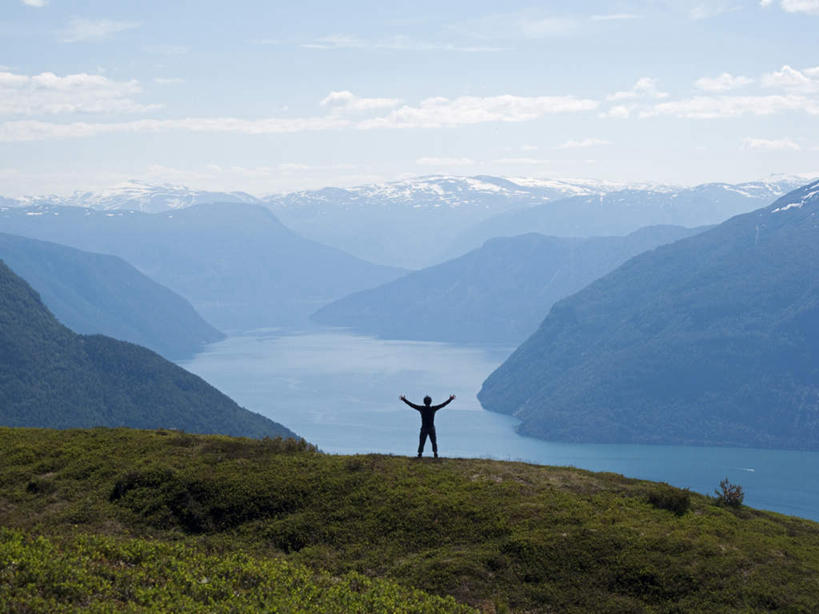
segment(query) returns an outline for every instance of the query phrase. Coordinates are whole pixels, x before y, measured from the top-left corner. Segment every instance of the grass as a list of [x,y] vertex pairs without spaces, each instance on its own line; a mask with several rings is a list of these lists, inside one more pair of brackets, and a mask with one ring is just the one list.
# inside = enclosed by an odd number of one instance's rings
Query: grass
[[[360,599],[348,607],[355,611],[403,611],[394,604],[406,604],[410,611],[457,611],[462,603],[483,611],[556,612],[816,612],[819,608],[819,524],[768,512],[716,505],[713,499],[664,485],[582,470],[473,459],[444,459],[434,463],[382,455],[336,456],[322,454],[302,442],[198,436],[166,431],[0,429],[0,525],[7,527],[0,542],[25,545],[33,558],[71,561],[63,569],[83,572],[75,586],[92,587],[129,547],[151,553],[136,567],[123,567],[91,606],[165,607],[160,599],[173,599],[171,609],[264,607],[286,611],[334,611],[331,603],[253,601],[274,592],[269,587],[245,593],[240,580],[249,568],[284,579],[275,581],[282,599],[297,599],[288,578],[300,578],[318,594],[335,595],[327,587],[340,586],[338,599]],[[0,564],[0,593],[10,591],[17,603],[39,604],[62,579],[23,583]],[[185,579],[214,578],[213,594]],[[85,603],[92,588],[76,588],[72,603]],[[144,602],[116,587],[135,585]],[[157,578],[169,578],[160,590],[151,585]],[[180,574],[167,574],[168,564]]]
[[472,610],[450,598],[435,597],[382,579],[370,579],[354,572],[338,577],[316,572],[280,558],[259,558],[236,552],[216,555],[186,544],[140,539],[126,539],[85,535],[53,539],[34,537],[20,531],[0,529],[0,582],[3,598],[0,611],[19,612],[73,612],[79,609],[90,612],[133,611],[200,612],[204,610],[219,612],[318,612],[344,614],[351,612],[409,612],[421,614],[466,614]]

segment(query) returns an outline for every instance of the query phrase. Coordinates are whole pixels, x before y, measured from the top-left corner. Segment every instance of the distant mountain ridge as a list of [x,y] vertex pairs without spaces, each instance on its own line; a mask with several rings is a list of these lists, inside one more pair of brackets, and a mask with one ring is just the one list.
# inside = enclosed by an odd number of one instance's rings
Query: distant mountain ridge
[[478,246],[488,239],[499,236],[513,236],[526,232],[536,232],[552,236],[577,237],[626,234],[645,226],[658,225],[676,225],[690,227],[718,224],[733,216],[763,207],[806,182],[800,178],[784,177],[774,181],[761,181],[738,184],[714,183],[682,188],[655,186],[643,189],[619,189],[596,194],[573,196],[543,204],[506,211],[485,219],[455,237],[448,248],[450,256],[455,256]]
[[62,323],[80,334],[101,334],[147,347],[170,359],[186,358],[203,349],[204,345],[223,339],[224,335],[204,321],[186,299],[143,275],[127,262],[115,256],[86,252],[61,245],[0,233],[0,258],[37,291],[46,305]]
[[819,449],[819,184],[818,180],[784,196],[768,207],[732,218],[713,229],[638,256],[576,294],[556,304],[536,332],[485,381],[478,398],[487,409],[518,416],[522,433],[547,439],[569,441],[739,446]]
[[260,199],[244,192],[226,192],[195,190],[183,186],[167,184],[153,184],[132,180],[100,191],[77,191],[67,196],[48,195],[24,197],[5,204],[7,206],[13,204],[17,206],[57,206],[88,207],[107,211],[120,210],[133,210],[148,213],[159,213],[201,204],[217,202],[226,202],[260,204]]
[[442,206],[502,209],[509,207],[498,199],[537,203],[572,196],[597,194],[624,188],[625,184],[587,179],[549,179],[497,177],[486,175],[471,176],[429,175],[396,181],[343,188],[330,187],[317,190],[309,190],[265,197],[264,201],[277,209],[293,207],[307,207],[325,202],[332,202],[344,208],[377,206],[438,207]]
[[218,433],[257,437],[295,437],[290,430],[271,420],[242,408],[203,380],[145,348],[99,335],[80,336],[58,322],[43,304],[34,290],[0,260],[0,425],[60,428],[102,426],[127,426],[137,428],[171,428],[200,433]]
[[[771,180],[738,184],[708,184],[691,188],[665,185],[629,184],[578,179],[501,178],[482,175],[474,177],[432,176],[344,189],[334,188],[269,197],[264,200],[288,227],[310,238],[342,249],[369,261],[417,269],[440,263],[479,247],[490,238],[536,232],[550,236],[607,236],[625,234],[649,225],[678,225],[692,227],[718,223],[737,213],[749,211],[769,203],[805,181],[794,177],[778,177]],[[505,219],[524,215],[527,211],[569,201],[561,223],[541,223],[531,220],[509,226]],[[573,205],[582,200],[608,199],[614,192],[640,199],[650,193],[655,199],[641,208],[633,208],[624,203],[602,211],[590,207],[578,208]],[[654,211],[660,204],[678,202],[672,209],[673,215]],[[693,205],[698,211],[689,212]]]
[[213,202],[164,213],[148,214],[135,211],[102,211],[89,208],[44,206],[0,209],[0,231],[71,246],[79,249],[119,256],[153,279],[185,297],[207,321],[223,331],[305,325],[310,314],[326,303],[355,291],[375,286],[400,276],[404,271],[363,261],[341,251],[304,238],[288,230],[269,209],[258,205]]
[[[209,192],[168,185],[155,186],[134,181],[99,192],[78,192],[68,197],[47,196],[5,200],[0,206],[85,206],[108,211],[125,210],[168,212],[192,205],[213,202],[264,204],[289,228],[303,236],[374,263],[407,268],[423,268],[463,254],[483,244],[488,238],[535,232],[552,236],[592,236],[626,234],[643,226],[663,224],[697,226],[718,223],[735,214],[761,207],[806,182],[796,177],[776,176],[767,180],[734,184],[707,184],[691,188],[671,185],[621,183],[586,179],[548,179],[516,177],[430,175],[390,182],[342,188],[332,187],[259,197],[240,192]],[[594,200],[615,192],[629,195],[649,210],[635,210],[609,199],[611,211],[568,207],[561,223],[513,223],[504,216],[569,198]],[[683,215],[669,215],[665,207],[682,196],[699,209],[699,215],[685,215],[685,207],[675,206]],[[648,203],[644,194],[651,194],[654,200]],[[608,223],[621,217],[618,224]]]
[[348,327],[365,334],[397,339],[518,344],[533,332],[547,314],[553,303],[577,291],[638,253],[697,233],[703,230],[678,227],[649,227],[623,237],[559,238],[532,233],[514,237],[490,239],[481,247],[461,257],[407,275],[384,285],[342,298],[320,309],[313,317],[319,323]]

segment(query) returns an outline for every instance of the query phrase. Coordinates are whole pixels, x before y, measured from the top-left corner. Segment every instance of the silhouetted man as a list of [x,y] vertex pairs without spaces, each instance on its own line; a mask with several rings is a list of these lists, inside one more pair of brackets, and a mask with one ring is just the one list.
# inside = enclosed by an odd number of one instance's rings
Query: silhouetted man
[[455,399],[455,395],[450,395],[449,399],[441,404],[437,405],[431,405],[431,397],[425,396],[423,400],[424,405],[417,405],[407,400],[405,396],[401,395],[399,399],[414,409],[420,412],[422,421],[419,440],[418,455],[419,459],[422,455],[427,436],[429,436],[432,446],[434,457],[438,458],[437,438],[434,423],[435,413],[447,405]]

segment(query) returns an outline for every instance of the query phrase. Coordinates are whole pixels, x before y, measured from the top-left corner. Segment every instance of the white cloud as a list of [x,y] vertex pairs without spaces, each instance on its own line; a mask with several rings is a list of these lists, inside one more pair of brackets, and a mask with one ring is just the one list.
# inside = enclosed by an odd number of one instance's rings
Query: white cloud
[[619,91],[607,96],[606,100],[614,102],[631,101],[635,101],[627,104],[622,104],[616,105],[605,111],[600,113],[600,117],[621,119],[628,118],[633,112],[639,108],[638,101],[649,99],[664,99],[670,95],[666,92],[660,91],[657,86],[657,80],[649,77],[641,77],[630,90]]
[[[780,7],[787,12],[792,13],[804,13],[814,15],[819,15],[819,0],[780,0]],[[760,5],[766,7],[773,4],[773,0],[760,0]]]
[[695,81],[695,86],[699,89],[711,92],[720,92],[732,90],[753,83],[753,79],[739,75],[735,76],[725,72],[716,77],[703,77]]
[[[566,96],[523,97],[510,95],[490,97],[429,98],[414,106],[404,105],[383,115],[354,120],[345,116],[342,111],[386,111],[400,102],[396,99],[380,98],[360,98],[346,91],[332,92],[321,103],[331,111],[326,115],[317,117],[276,117],[256,119],[242,119],[226,117],[167,119],[143,119],[107,123],[97,122],[56,123],[31,120],[0,123],[0,142],[92,137],[107,134],[137,133],[175,131],[250,134],[270,134],[330,130],[343,128],[361,130],[375,129],[426,128],[469,125],[490,122],[520,122],[532,120],[551,114],[589,111],[598,107],[597,101]],[[74,98],[68,102],[63,98],[40,101],[37,111],[62,112],[66,111],[141,110],[148,107],[141,107],[128,98],[113,96],[102,99],[94,95],[87,100]],[[79,75],[95,84],[124,85],[130,94],[139,91],[136,82],[117,84],[99,76]],[[6,112],[31,113],[33,107],[29,100],[24,99],[13,105],[7,104]],[[8,74],[14,87],[24,91],[28,77]],[[61,78],[45,73],[46,77],[59,83]]]
[[350,91],[345,90],[343,91],[331,91],[320,103],[321,106],[327,107],[336,112],[365,112],[383,109],[393,108],[401,103],[401,99],[391,98],[364,98],[356,96]]
[[584,138],[586,139],[570,140],[558,146],[557,149],[571,149],[584,148],[598,146],[610,145],[612,143],[607,140],[595,138]]
[[39,8],[46,6],[47,2],[46,0],[21,0],[23,4],[30,7]]
[[475,164],[475,161],[469,158],[461,157],[462,158],[444,157],[424,157],[416,159],[415,164],[423,166],[446,167],[457,167],[470,166]]
[[507,95],[488,97],[465,96],[452,99],[441,97],[428,98],[420,102],[418,106],[404,105],[385,116],[362,121],[357,126],[362,129],[385,128],[434,128],[448,126],[468,125],[491,122],[519,122],[533,120],[550,114],[579,112],[593,110],[599,105],[597,101],[569,96],[552,96],[526,97]]
[[630,90],[616,92],[607,96],[607,100],[612,101],[617,101],[644,98],[650,98],[659,99],[668,97],[670,94],[658,90],[656,79],[644,77],[639,79]]
[[[344,34],[336,34],[318,38],[310,42],[299,45],[304,48],[322,50],[352,49],[373,50],[428,51],[481,52],[499,51],[503,48],[490,46],[460,45],[448,42],[423,41],[414,39],[403,35],[398,35],[388,38],[372,40]],[[279,44],[279,41],[262,40],[258,44]]]
[[164,85],[169,84],[180,84],[185,82],[184,79],[174,77],[170,78],[164,77],[159,77],[152,79],[155,83]]
[[807,92],[819,91],[819,67],[810,68],[801,70],[795,69],[785,64],[780,70],[763,75],[761,81],[763,86],[768,87],[779,87],[792,90]]
[[684,118],[701,119],[736,117],[747,115],[764,116],[787,112],[803,112],[813,115],[819,115],[819,102],[804,96],[794,95],[744,96],[700,96],[682,100],[660,103],[641,111],[640,117],[669,116]]
[[793,140],[789,138],[775,139],[770,139],[754,138],[748,137],[743,140],[742,148],[746,150],[757,151],[797,151],[801,150],[801,146]]
[[118,21],[106,19],[96,19],[72,18],[61,32],[61,40],[68,43],[97,41],[104,40],[119,32],[139,27],[141,24],[137,22],[122,21]]
[[145,105],[135,102],[132,97],[140,93],[141,88],[136,80],[123,82],[113,81],[103,76],[82,73],[59,76],[52,73],[43,73],[31,76],[0,71],[0,115],[24,115],[84,112],[138,112],[159,108],[159,105]]
[[12,142],[91,137],[109,134],[166,132],[174,130],[204,133],[228,133],[256,135],[289,133],[328,130],[350,126],[350,121],[335,117],[317,117],[315,118],[270,118],[251,120],[232,118],[192,118],[159,120],[155,119],[143,119],[123,122],[97,123],[76,122],[63,124],[31,120],[0,122],[0,142]]
[[819,0],[781,0],[781,5],[784,10],[788,12],[801,12],[814,15],[819,15]]
[[606,111],[599,114],[603,118],[626,119],[630,116],[635,107],[634,105],[615,105]]
[[730,12],[738,11],[741,7],[733,0],[708,0],[708,2],[699,2],[693,5],[688,12],[691,19],[698,20],[715,17]]

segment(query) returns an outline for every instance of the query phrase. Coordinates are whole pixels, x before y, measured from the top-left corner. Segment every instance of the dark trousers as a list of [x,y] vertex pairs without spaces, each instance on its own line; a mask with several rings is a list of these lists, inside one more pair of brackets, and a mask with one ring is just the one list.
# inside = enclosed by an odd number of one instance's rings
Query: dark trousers
[[428,435],[432,445],[433,453],[437,455],[438,450],[437,445],[437,440],[436,433],[434,425],[433,427],[422,427],[420,431],[418,454],[421,455],[423,451],[427,437]]

